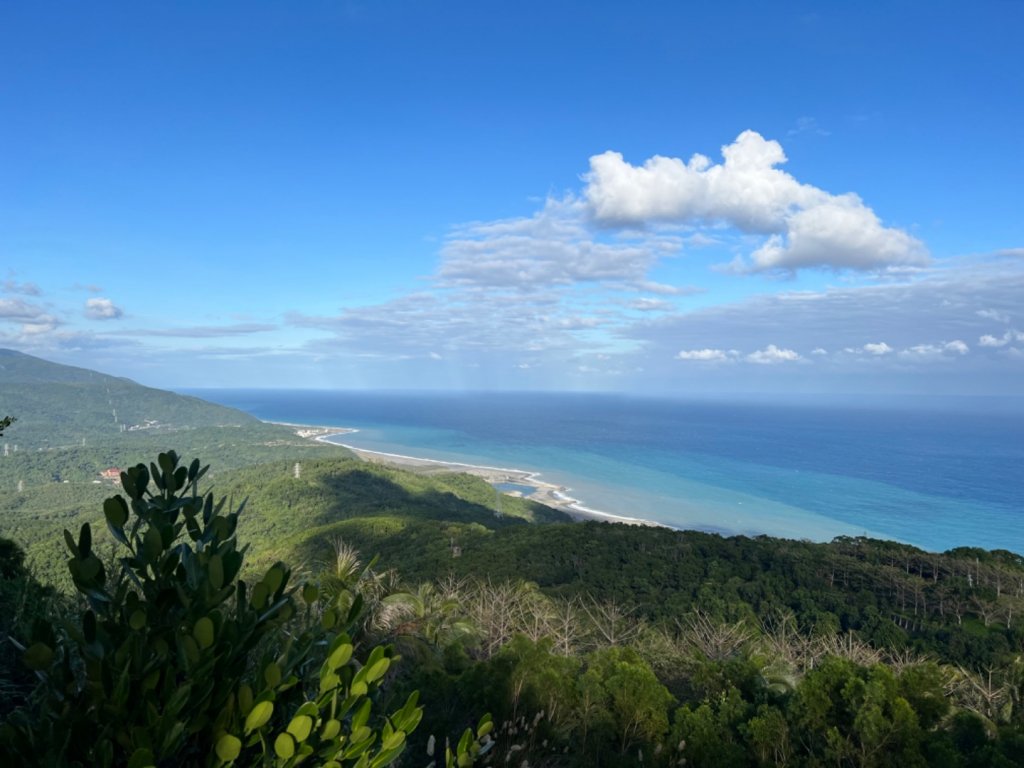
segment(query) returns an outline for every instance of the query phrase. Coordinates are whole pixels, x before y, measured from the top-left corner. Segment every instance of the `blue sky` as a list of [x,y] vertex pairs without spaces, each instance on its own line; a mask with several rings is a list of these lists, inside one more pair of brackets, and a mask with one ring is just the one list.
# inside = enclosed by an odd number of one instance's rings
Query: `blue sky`
[[591,2],[0,3],[0,345],[162,386],[615,390],[684,395],[709,392],[1021,393],[1024,370],[1024,155],[1020,143],[1024,103],[1024,3],[612,3]]

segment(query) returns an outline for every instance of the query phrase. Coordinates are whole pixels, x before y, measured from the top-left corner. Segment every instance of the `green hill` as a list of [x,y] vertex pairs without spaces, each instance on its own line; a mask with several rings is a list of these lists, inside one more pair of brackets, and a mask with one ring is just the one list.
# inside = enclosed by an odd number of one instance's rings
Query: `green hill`
[[263,422],[243,412],[192,397],[143,386],[130,380],[80,368],[57,364],[10,350],[0,349],[0,412],[18,419],[5,433],[0,451],[0,492],[15,491],[19,483],[26,488],[55,482],[93,482],[101,470],[150,460],[159,451],[174,449],[183,455],[199,456],[222,470],[293,456],[352,455],[346,449],[299,438],[291,428]]
[[174,449],[183,455],[198,456],[221,472],[268,461],[352,456],[346,449],[301,438],[290,428],[262,422],[246,413],[191,397],[143,386],[130,380],[44,360],[11,350],[0,349],[0,416],[10,415],[16,418],[0,442],[0,536],[10,537],[26,548],[29,564],[45,578],[61,569],[58,551],[61,530],[98,518],[102,500],[115,491],[112,482],[100,480],[104,469],[125,467],[153,460],[159,452]]
[[102,443],[128,433],[165,434],[191,428],[215,426],[240,428],[258,426],[260,422],[248,414],[198,399],[140,385],[128,379],[106,375],[95,371],[54,363],[8,349],[0,349],[0,410],[17,417],[17,427],[8,438],[22,450]]

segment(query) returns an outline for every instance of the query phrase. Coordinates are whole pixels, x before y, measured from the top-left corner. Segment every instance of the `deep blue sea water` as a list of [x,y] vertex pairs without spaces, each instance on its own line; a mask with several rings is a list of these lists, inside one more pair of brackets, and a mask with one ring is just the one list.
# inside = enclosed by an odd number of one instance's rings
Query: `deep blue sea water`
[[826,540],[838,535],[866,535],[901,540],[933,551],[970,545],[1024,553],[1024,412],[1019,403],[960,399],[881,405],[850,405],[811,400],[797,403],[683,401],[600,394],[502,393],[462,394],[252,390],[190,390],[191,394],[244,410],[264,420],[358,428],[337,440],[364,449],[461,462],[539,471],[546,481],[566,486],[587,507],[618,515],[647,519],[675,527]]

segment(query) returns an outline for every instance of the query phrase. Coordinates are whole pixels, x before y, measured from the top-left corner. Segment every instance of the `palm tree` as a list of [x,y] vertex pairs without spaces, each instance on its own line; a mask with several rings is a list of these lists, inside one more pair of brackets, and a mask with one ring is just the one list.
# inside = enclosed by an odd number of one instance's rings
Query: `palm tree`
[[332,543],[333,557],[327,562],[321,563],[319,579],[321,592],[327,609],[332,610],[343,619],[347,617],[353,631],[362,634],[381,626],[382,598],[398,589],[398,574],[390,569],[382,572],[374,570],[376,557],[363,567],[359,551],[337,536]]
[[418,586],[415,592],[399,592],[386,596],[381,602],[384,609],[381,615],[382,622],[392,636],[399,638],[419,638],[435,648],[443,648],[455,642],[476,637],[477,631],[475,625],[462,615],[460,602],[453,596],[443,594],[432,583],[423,583]]

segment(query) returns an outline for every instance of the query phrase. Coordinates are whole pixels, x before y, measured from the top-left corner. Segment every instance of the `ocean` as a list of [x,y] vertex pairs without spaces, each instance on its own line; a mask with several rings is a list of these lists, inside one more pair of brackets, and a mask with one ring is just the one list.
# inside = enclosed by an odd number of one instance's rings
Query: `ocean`
[[542,480],[562,486],[585,507],[610,514],[648,520],[677,528],[826,541],[844,535],[893,539],[938,552],[963,545],[1024,553],[1024,411],[1019,402],[960,398],[879,402],[806,400],[784,403],[763,401],[675,400],[604,394],[532,393],[381,393],[310,390],[187,390],[191,394],[246,411],[264,420],[358,429],[335,440],[366,450],[538,472]]

